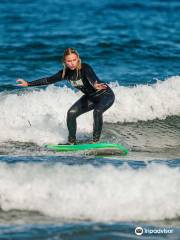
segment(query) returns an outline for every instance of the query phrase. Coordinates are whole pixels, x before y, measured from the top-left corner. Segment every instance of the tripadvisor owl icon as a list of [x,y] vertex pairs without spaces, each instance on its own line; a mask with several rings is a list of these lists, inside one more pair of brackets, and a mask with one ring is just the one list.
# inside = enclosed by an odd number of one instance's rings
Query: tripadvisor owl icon
[[141,235],[143,234],[143,228],[141,227],[136,227],[135,232],[135,234],[140,236]]

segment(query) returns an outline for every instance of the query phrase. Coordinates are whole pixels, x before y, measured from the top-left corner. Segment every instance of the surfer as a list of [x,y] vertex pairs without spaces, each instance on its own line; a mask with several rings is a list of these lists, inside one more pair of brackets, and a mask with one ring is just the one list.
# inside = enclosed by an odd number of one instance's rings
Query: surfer
[[71,48],[67,48],[64,53],[63,58],[63,69],[59,71],[54,75],[29,82],[22,79],[17,79],[18,86],[26,87],[52,84],[65,79],[69,81],[71,85],[80,90],[85,94],[76,102],[70,108],[67,113],[67,126],[69,133],[68,140],[68,144],[76,144],[76,129],[77,127],[76,122],[76,118],[82,114],[87,112],[93,110],[93,116],[94,120],[93,127],[93,143],[98,142],[100,138],[101,133],[103,124],[103,113],[113,104],[115,97],[113,92],[111,88],[107,84],[100,81],[90,65],[86,63],[82,63],[79,54],[75,49]]

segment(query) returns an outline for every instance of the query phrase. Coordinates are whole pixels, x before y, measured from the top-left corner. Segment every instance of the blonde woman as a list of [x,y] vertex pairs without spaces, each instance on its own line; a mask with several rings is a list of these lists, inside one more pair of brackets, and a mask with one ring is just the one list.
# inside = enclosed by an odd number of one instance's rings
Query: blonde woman
[[71,85],[80,90],[85,94],[76,102],[70,108],[67,113],[67,125],[69,133],[68,140],[68,144],[76,144],[76,128],[77,130],[76,122],[76,118],[82,114],[87,112],[93,110],[94,123],[93,126],[93,141],[94,143],[99,141],[102,129],[103,123],[103,113],[113,104],[115,97],[113,92],[109,86],[101,81],[98,78],[90,65],[85,63],[81,63],[80,57],[78,53],[75,49],[71,48],[67,48],[64,53],[63,58],[63,64],[64,68],[54,75],[49,77],[43,78],[30,82],[28,82],[22,79],[17,79],[18,85],[23,87],[32,86],[48,85],[65,79],[69,81]]

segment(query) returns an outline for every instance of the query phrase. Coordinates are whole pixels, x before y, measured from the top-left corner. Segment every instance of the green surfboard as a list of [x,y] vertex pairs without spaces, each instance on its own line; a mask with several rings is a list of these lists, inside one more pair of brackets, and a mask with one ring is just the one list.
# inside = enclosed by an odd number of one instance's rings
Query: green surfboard
[[123,146],[119,144],[109,143],[84,143],[86,144],[68,145],[54,145],[50,144],[46,145],[46,148],[56,151],[61,152],[77,152],[81,151],[86,152],[90,154],[99,155],[125,155],[128,153],[128,149],[127,149]]

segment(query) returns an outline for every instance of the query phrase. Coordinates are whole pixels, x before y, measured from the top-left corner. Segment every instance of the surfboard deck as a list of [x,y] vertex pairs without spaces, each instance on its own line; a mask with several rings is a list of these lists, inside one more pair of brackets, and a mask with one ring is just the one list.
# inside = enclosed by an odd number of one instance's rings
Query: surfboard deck
[[125,155],[128,153],[128,149],[127,149],[123,146],[119,144],[111,143],[84,143],[86,144],[68,145],[57,145],[49,144],[45,146],[47,148],[55,151],[62,152],[80,152],[78,151],[88,152],[92,154],[99,155],[114,155],[116,154],[121,155]]

